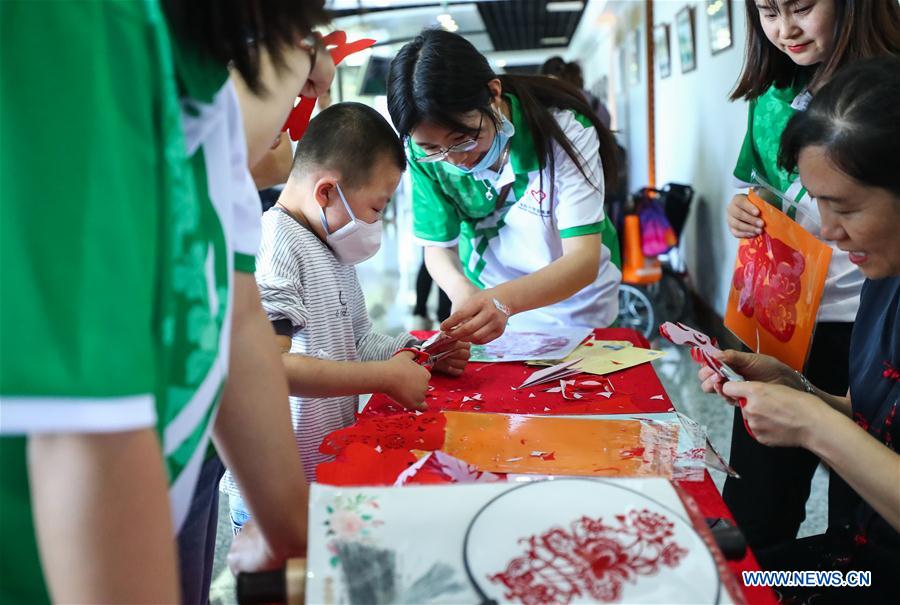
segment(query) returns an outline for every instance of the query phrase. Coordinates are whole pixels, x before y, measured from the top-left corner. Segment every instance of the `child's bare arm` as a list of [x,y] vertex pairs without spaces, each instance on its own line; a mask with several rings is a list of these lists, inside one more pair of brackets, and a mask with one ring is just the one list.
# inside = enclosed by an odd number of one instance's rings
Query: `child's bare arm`
[[358,362],[329,360],[303,355],[282,352],[282,358],[288,379],[291,395],[307,397],[332,397],[370,393],[385,393],[406,407],[417,408],[422,407],[430,375],[429,371],[414,362],[411,354],[402,353],[385,361]]

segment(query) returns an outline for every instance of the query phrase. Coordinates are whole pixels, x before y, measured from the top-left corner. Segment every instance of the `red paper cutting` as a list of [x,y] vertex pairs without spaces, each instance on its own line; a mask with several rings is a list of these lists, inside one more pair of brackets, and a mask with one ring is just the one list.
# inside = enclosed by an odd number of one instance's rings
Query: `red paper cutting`
[[362,39],[348,43],[346,32],[340,30],[336,30],[323,37],[323,43],[325,47],[333,47],[329,51],[335,65],[340,64],[347,56],[363,50],[370,47],[377,42],[373,39]]
[[772,355],[796,370],[802,371],[810,346],[832,252],[831,248],[751,190],[748,194],[748,200],[756,206],[765,225],[765,232],[758,237],[740,240],[724,321],[724,324],[750,348],[757,352]]
[[348,444],[334,461],[318,464],[316,471],[316,478],[319,483],[334,485],[391,485],[398,475],[416,462],[416,457],[408,450],[386,450],[379,452],[372,447],[357,442]]
[[379,447],[383,450],[433,450],[440,449],[444,442],[444,433],[446,418],[440,412],[428,412],[420,414],[408,412],[389,416],[359,417],[354,425],[331,433],[323,441],[319,448],[321,453],[336,455],[353,443],[361,443],[374,448]]
[[308,127],[316,102],[316,98],[300,96],[300,101],[292,110],[287,119],[281,131],[288,131],[290,138],[294,141],[300,140]]
[[800,278],[805,267],[803,255],[782,241],[764,232],[739,249],[740,266],[736,269],[733,278],[733,287],[740,292],[739,309],[747,317],[755,316],[760,325],[782,342],[788,342],[795,331],[797,316],[796,304],[801,294]]
[[571,523],[569,528],[554,527],[537,536],[532,535],[520,541],[526,546],[524,554],[511,560],[503,572],[488,576],[492,582],[501,583],[506,587],[505,598],[527,605],[564,604],[592,599],[607,602],[620,600],[625,583],[636,583],[639,577],[656,575],[663,566],[675,568],[688,552],[673,539],[674,524],[664,515],[644,509],[617,516],[611,525],[605,524],[602,518],[593,519],[585,516]]
[[[373,39],[362,39],[348,43],[346,33],[340,30],[336,30],[323,37],[322,42],[326,48],[332,47],[329,52],[335,66],[341,63],[347,56],[368,48],[377,42]],[[307,128],[316,102],[316,98],[299,96],[300,102],[293,108],[281,130],[289,132],[290,137],[294,142],[301,139]]]

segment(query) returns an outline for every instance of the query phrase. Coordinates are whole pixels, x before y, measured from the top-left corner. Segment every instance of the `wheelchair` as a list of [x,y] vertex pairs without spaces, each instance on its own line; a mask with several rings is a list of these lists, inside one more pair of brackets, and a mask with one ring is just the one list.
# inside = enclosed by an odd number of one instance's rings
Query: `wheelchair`
[[[677,244],[685,225],[695,190],[689,185],[670,183],[659,189],[644,187],[624,200],[611,200],[609,213],[619,233],[623,262],[623,278],[619,288],[619,313],[616,325],[637,330],[649,339],[656,334],[659,324],[665,321],[682,321],[687,319],[691,312],[691,294],[687,284],[689,278],[684,258]],[[676,238],[674,245],[666,252],[655,257],[645,257],[641,251],[640,230],[638,211],[647,204],[659,204]]]

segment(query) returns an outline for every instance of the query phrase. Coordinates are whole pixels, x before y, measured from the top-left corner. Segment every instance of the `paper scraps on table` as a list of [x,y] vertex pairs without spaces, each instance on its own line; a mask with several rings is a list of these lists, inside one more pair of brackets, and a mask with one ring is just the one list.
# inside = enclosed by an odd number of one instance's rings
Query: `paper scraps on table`
[[580,372],[571,368],[582,359],[576,358],[544,369],[535,371],[520,385],[516,388],[521,389],[531,387],[550,382],[554,382],[563,378],[574,375]]
[[566,400],[579,400],[588,397],[593,397],[600,396],[609,399],[614,393],[611,383],[605,379],[601,381],[593,380],[587,380],[576,378],[568,380],[560,380],[561,395]]
[[[488,414],[473,412],[445,412],[420,414],[410,413],[388,417],[359,418],[357,425],[333,432],[323,441],[320,452],[338,455],[336,462],[319,464],[320,480],[343,484],[381,482],[393,483],[398,475],[417,461],[411,452],[440,450],[465,462],[481,472],[502,473],[508,472],[592,476],[673,476],[679,440],[680,426],[676,423],[653,423],[636,419],[614,420],[556,416],[533,416],[510,414]],[[436,482],[436,477],[422,477]]]
[[[630,368],[665,356],[665,352],[636,347],[627,341],[606,341],[590,340],[580,345],[568,356],[562,361],[568,361],[575,358],[582,358],[574,367],[580,371],[598,375],[602,375]],[[542,362],[538,362],[533,365],[538,365]]]
[[447,419],[444,443],[441,450],[472,465],[479,470],[500,473],[508,472],[596,476],[672,476],[680,429],[677,424],[648,423],[637,420],[616,420],[455,412],[444,412]]
[[501,362],[524,361],[548,359],[563,359],[570,355],[574,349],[593,332],[589,329],[557,329],[552,333],[507,331],[499,338],[485,345],[472,345],[471,350],[470,362]]
[[[392,485],[487,482],[504,480],[506,475],[487,472],[444,451],[427,449],[444,445],[444,424],[433,424],[425,430],[431,434],[423,450],[414,448],[413,442],[396,438],[396,425],[369,425],[367,431],[372,440],[390,443],[388,447],[372,447],[358,440],[346,443],[334,461],[319,464],[316,481],[333,485]],[[549,419],[608,423],[612,421],[640,422],[646,426],[641,435],[644,441],[659,443],[677,434],[670,478],[681,481],[704,481],[706,468],[719,470],[731,476],[738,476],[716,450],[703,427],[681,413],[667,413],[594,415],[577,418],[556,416]],[[517,440],[518,446],[512,454],[506,453],[505,464],[517,467],[516,473],[544,473],[551,475],[558,472],[544,463],[555,461],[559,451],[523,433]],[[620,445],[621,449],[607,454],[617,460],[645,459],[658,455],[659,447],[630,441]],[[594,467],[596,475],[614,475],[631,472],[627,468],[603,465]],[[668,460],[671,450],[664,446],[663,458]],[[520,419],[533,417],[516,415],[506,418]],[[474,435],[481,442],[490,435]],[[569,456],[566,446],[561,449],[563,456]],[[515,440],[513,436],[507,435],[502,441]],[[451,423],[456,423],[458,418],[451,415]],[[416,414],[406,413],[412,419]]]
[[409,450],[435,450],[440,448],[444,438],[444,429],[446,418],[442,412],[430,412],[420,413],[406,412],[383,416],[360,416],[354,425],[336,430],[325,437],[319,448],[320,452],[327,455],[338,455],[352,443],[361,443],[373,448]]

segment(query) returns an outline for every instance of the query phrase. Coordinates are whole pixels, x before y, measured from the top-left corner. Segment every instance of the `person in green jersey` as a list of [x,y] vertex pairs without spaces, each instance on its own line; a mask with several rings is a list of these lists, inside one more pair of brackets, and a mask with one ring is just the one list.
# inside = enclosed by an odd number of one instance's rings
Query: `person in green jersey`
[[519,330],[609,326],[617,317],[620,256],[615,230],[603,211],[604,189],[616,180],[615,141],[574,85],[541,76],[496,75],[482,55],[463,37],[441,30],[426,30],[401,49],[390,65],[388,80],[388,108],[395,127],[409,144],[415,238],[425,247],[425,259],[429,272],[453,302],[453,313],[440,326],[460,339],[483,344],[500,336],[507,326]]
[[[0,131],[0,198],[0,258],[4,290],[0,312],[0,499],[3,532],[0,603],[178,602],[179,597],[174,536],[187,514],[211,435],[252,498],[263,538],[242,562],[250,569],[303,551],[305,544],[304,479],[290,432],[286,388],[252,278],[253,232],[245,228],[245,205],[209,191],[203,163],[185,153],[194,134],[183,129],[178,86],[199,86],[205,68],[182,78],[158,1],[138,2],[0,2]],[[326,16],[314,3],[279,6],[248,0],[243,8],[263,18],[239,23],[228,40],[261,41],[240,56],[273,57],[272,65],[293,65],[292,96],[310,76],[310,51],[292,44]],[[63,136],[72,146],[61,161],[51,161],[39,141]],[[236,65],[254,85],[260,80],[257,60]],[[261,461],[278,469],[279,483],[266,482]],[[291,107],[287,96],[281,122]],[[211,26],[212,38],[224,34]]]
[[[781,135],[791,116],[800,111],[841,66],[863,58],[900,53],[900,5],[894,0],[751,0],[746,3],[748,30],[747,52],[742,73],[731,98],[749,100],[747,130],[733,174],[742,188],[763,184],[781,193],[781,210],[833,249],[810,353],[804,371],[809,380],[830,393],[844,395],[849,385],[848,364],[851,330],[857,311],[864,277],[850,255],[822,237],[822,222],[816,202],[807,192],[797,174],[780,168],[777,157]],[[727,478],[722,495],[753,547],[762,547],[793,539],[805,517],[805,504],[809,495],[812,476],[820,460],[802,448],[770,448],[760,444],[745,431],[741,408],[735,407],[730,462],[741,478]],[[736,195],[727,208],[728,227],[735,238],[757,237],[765,227],[758,212],[743,193]],[[842,524],[848,495],[842,480],[833,474],[830,482],[829,524]]]

